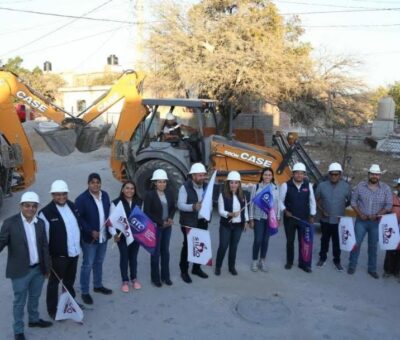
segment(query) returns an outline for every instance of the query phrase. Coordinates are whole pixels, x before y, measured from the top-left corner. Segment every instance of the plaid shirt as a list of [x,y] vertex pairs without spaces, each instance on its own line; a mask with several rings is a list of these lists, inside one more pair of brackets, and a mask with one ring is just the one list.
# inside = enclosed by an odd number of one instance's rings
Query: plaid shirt
[[352,194],[351,201],[351,205],[358,208],[363,214],[368,215],[374,215],[384,208],[385,208],[387,212],[391,211],[393,202],[391,189],[388,185],[380,181],[376,191],[372,191],[368,186],[368,182],[362,180],[355,188]]

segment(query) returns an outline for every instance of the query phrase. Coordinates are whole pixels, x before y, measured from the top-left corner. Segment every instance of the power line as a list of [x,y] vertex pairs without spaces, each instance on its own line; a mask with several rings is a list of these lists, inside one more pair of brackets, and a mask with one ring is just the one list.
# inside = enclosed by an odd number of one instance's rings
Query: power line
[[317,3],[303,2],[291,1],[279,0],[275,0],[275,2],[280,3],[292,4],[297,5],[305,5],[323,7],[340,8],[359,9],[372,9],[369,7],[349,6],[339,5],[325,4]]
[[400,26],[400,23],[396,23],[394,24],[362,24],[336,25],[303,25],[300,27],[305,28],[356,28],[360,27],[361,28],[380,27],[393,27]]
[[[64,24],[49,32],[42,35],[35,39],[16,48],[10,50],[3,54],[3,56],[14,52],[31,45],[53,34],[76,21],[81,18],[73,18],[75,19],[71,20]],[[91,10],[83,14],[82,16],[92,13],[97,10],[104,6],[113,1],[114,0],[107,0],[107,1],[103,3]]]
[[[0,7],[0,10],[11,11],[16,12],[33,14],[40,15],[58,17],[65,18],[69,18],[94,21],[109,22],[113,23],[134,24],[138,24],[140,23],[136,22],[121,20],[102,18],[98,18],[82,16],[68,15],[56,13],[47,12],[43,12],[28,10],[18,9],[12,8]],[[146,23],[148,22],[143,22]]]
[[397,8],[384,8],[364,9],[352,9],[344,10],[324,11],[320,11],[302,12],[282,13],[280,14],[283,15],[305,15],[322,14],[343,13],[352,13],[371,12],[392,11],[399,11],[400,7],[395,7]]

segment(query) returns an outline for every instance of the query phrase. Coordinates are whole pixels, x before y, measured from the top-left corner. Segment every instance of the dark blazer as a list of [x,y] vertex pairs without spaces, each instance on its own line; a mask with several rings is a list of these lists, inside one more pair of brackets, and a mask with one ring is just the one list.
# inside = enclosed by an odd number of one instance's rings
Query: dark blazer
[[[21,215],[20,213],[5,220],[0,231],[0,253],[8,245],[8,255],[6,273],[6,278],[15,279],[25,276],[29,272],[30,264],[29,250],[25,231]],[[48,245],[44,221],[38,218],[38,222],[35,225],[36,237],[39,260],[40,268],[44,276],[50,272],[50,261]]]
[[[158,195],[155,189],[154,189],[147,192],[144,201],[144,205],[143,210],[146,215],[155,223],[156,223],[158,227],[163,227],[162,212],[162,205]],[[165,193],[168,205],[168,218],[173,219],[176,209],[175,200],[173,194],[167,189]]]
[[[100,227],[100,221],[99,212],[95,201],[93,197],[87,189],[80,195],[76,198],[75,203],[77,209],[81,218],[80,220],[82,227],[82,233],[83,241],[87,243],[92,243],[94,240],[91,235],[92,231],[99,231]],[[109,196],[106,192],[102,190],[102,202],[106,221],[109,216],[110,208],[110,201]],[[108,238],[111,236],[107,233]],[[99,241],[95,241],[95,243]]]

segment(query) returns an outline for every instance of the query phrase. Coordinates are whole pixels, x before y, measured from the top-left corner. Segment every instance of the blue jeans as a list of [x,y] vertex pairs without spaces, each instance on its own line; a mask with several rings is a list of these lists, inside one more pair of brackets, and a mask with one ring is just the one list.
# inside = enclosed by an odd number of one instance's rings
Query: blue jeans
[[261,219],[259,220],[255,219],[254,222],[254,231],[253,254],[253,260],[258,260],[259,256],[259,252],[260,253],[260,257],[261,259],[265,259],[267,253],[269,240],[268,223],[269,222],[265,219]]
[[107,246],[107,241],[102,243],[87,243],[83,242],[82,248],[83,254],[83,260],[81,268],[80,278],[81,292],[83,294],[89,294],[90,275],[93,268],[93,288],[99,288],[103,286],[102,281],[102,268],[106,252]]
[[366,233],[368,233],[368,272],[376,272],[377,268],[377,249],[378,235],[378,231],[379,221],[364,221],[356,218],[355,228],[356,246],[354,250],[350,252],[349,264],[349,268],[356,268],[361,246]]
[[30,269],[25,276],[16,279],[12,279],[12,285],[14,294],[13,311],[14,320],[13,329],[15,334],[19,334],[24,333],[24,310],[27,298],[28,298],[28,306],[27,306],[29,318],[29,322],[37,322],[39,319],[38,305],[44,281],[44,277],[40,269],[39,265]]
[[154,282],[160,282],[160,257],[161,259],[161,280],[170,280],[169,261],[170,257],[169,248],[172,229],[171,227],[163,228],[157,227],[157,245],[154,253],[151,257],[151,280]]
[[120,268],[122,281],[125,282],[129,281],[128,274],[128,265],[129,263],[130,275],[130,280],[133,280],[137,278],[137,257],[139,249],[140,244],[136,241],[135,241],[128,246],[125,237],[121,237],[121,239],[118,243],[118,246],[120,254]]

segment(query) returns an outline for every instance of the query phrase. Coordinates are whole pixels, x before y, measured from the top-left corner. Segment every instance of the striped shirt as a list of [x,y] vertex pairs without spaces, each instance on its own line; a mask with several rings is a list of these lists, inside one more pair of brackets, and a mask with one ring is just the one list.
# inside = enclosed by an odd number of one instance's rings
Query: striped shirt
[[390,187],[386,184],[380,181],[375,192],[369,188],[367,181],[361,181],[355,188],[352,194],[351,201],[351,206],[359,209],[362,214],[367,215],[375,215],[383,209],[386,209],[386,212],[390,212],[392,208],[393,201],[392,194]]

